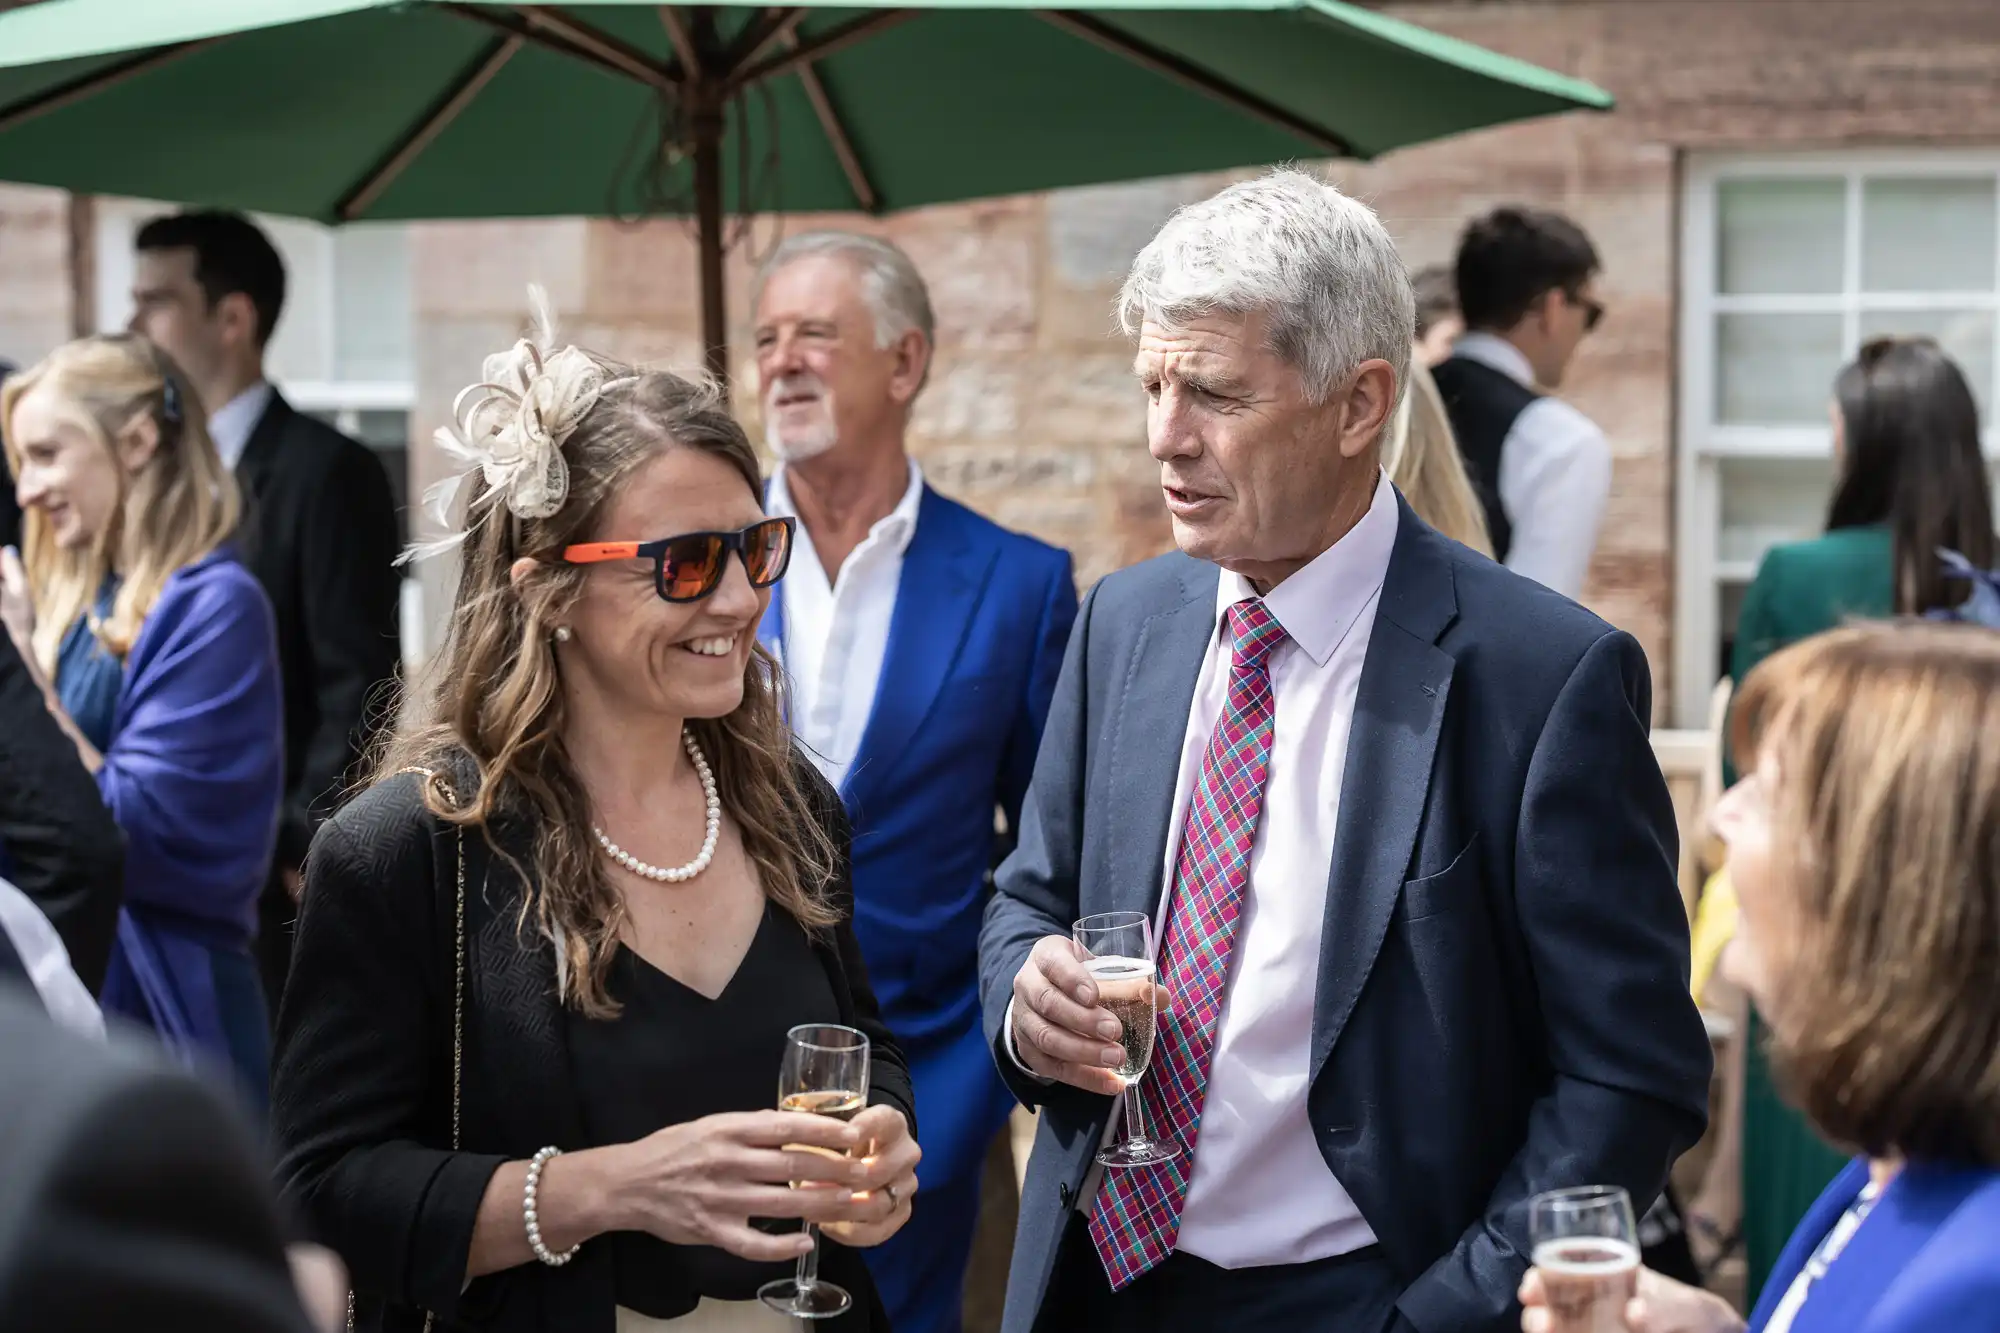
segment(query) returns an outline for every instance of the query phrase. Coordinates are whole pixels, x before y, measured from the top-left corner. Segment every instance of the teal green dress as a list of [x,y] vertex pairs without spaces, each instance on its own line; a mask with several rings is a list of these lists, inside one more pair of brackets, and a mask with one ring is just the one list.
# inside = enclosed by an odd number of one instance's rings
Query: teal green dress
[[[1855,620],[1884,618],[1894,613],[1892,540],[1886,525],[1840,529],[1814,539],[1774,547],[1765,557],[1742,605],[1732,657],[1732,677],[1736,687],[1763,658],[1796,641]],[[1748,1037],[1743,1138],[1743,1232],[1750,1301],[1754,1303],[1787,1241],[1816,1199],[1851,1158],[1825,1143],[1800,1115],[1781,1100],[1761,1051],[1765,1031],[1753,1012]],[[1734,772],[1725,748],[1725,781],[1734,781]]]

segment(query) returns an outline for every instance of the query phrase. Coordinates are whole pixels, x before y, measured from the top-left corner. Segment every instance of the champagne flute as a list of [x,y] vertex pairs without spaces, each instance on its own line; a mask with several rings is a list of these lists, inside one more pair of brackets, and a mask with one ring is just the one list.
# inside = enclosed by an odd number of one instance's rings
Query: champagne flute
[[[777,1108],[828,1116],[843,1121],[852,1120],[867,1104],[870,1069],[870,1047],[866,1035],[850,1027],[826,1024],[796,1026],[787,1033],[787,1045],[781,1067]],[[757,1293],[766,1306],[801,1319],[824,1319],[848,1311],[853,1300],[847,1291],[818,1277],[820,1242],[818,1229],[809,1221],[803,1225],[813,1247],[799,1259],[795,1277],[768,1282]],[[790,1144],[800,1150],[823,1151]]]
[[1587,1186],[1535,1195],[1530,1202],[1532,1261],[1542,1278],[1550,1318],[1549,1333],[1625,1333],[1624,1309],[1635,1293],[1640,1256],[1634,1211],[1627,1191],[1616,1186]]
[[1101,1149],[1095,1159],[1109,1168],[1147,1167],[1179,1157],[1182,1150],[1173,1143],[1153,1138],[1146,1130],[1138,1085],[1148,1067],[1156,1032],[1156,962],[1151,918],[1140,912],[1112,912],[1085,917],[1073,924],[1073,940],[1098,992],[1100,1004],[1120,1021],[1124,1059],[1113,1073],[1126,1090],[1122,1099],[1126,1129],[1122,1139]]

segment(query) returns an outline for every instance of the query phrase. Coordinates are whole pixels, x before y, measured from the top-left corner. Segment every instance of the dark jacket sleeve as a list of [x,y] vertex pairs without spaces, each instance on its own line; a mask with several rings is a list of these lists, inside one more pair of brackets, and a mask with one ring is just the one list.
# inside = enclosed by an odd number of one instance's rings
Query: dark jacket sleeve
[[358,761],[386,716],[390,701],[384,687],[395,679],[400,660],[400,575],[395,566],[400,540],[393,498],[381,463],[364,447],[349,441],[335,452],[322,484],[324,491],[301,514],[298,597],[310,648],[311,688],[317,702],[317,724],[307,744],[298,788],[287,794],[277,857],[283,866],[301,865],[317,821],[326,817],[345,793]]
[[1034,657],[1010,734],[999,793],[1010,835],[1019,830],[1023,805],[1078,607],[1071,557],[1064,551],[1053,564],[1033,647]]
[[453,846],[420,803],[416,780],[399,777],[365,795],[320,829],[308,861],[291,977],[280,1013],[273,1060],[272,1127],[280,1157],[277,1178],[286,1197],[349,1266],[357,1292],[434,1311],[448,1323],[459,1299],[477,1211],[488,1181],[505,1157],[449,1150],[452,1060],[454,921],[436,886],[435,857]]
[[266,1169],[253,1151],[248,1131],[213,1092],[183,1073],[93,1046],[54,1054],[63,1064],[36,1077],[22,1067],[19,1046],[8,1053],[11,1073],[34,1081],[17,1090],[8,1136],[8,1154],[35,1153],[36,1161],[11,1160],[0,1168],[23,1223],[11,1254],[0,1255],[0,1329],[240,1330],[244,1333],[307,1333],[309,1325],[292,1283]]
[[123,895],[124,837],[73,743],[56,722],[9,635],[0,632],[0,841],[11,863],[10,878],[54,924],[78,976],[94,994],[102,985]]
[[901,1110],[914,1138],[917,1126],[912,1077],[900,1046],[883,1019],[852,924],[854,904],[851,856],[851,823],[839,795],[811,763],[799,754],[795,760],[812,810],[833,843],[836,854],[837,874],[828,896],[840,917],[832,931],[832,944],[848,988],[854,1027],[868,1036],[870,1047],[870,1105],[889,1103]]
[[1088,751],[1087,664],[1091,618],[1101,584],[1086,597],[1075,622],[1052,697],[1032,779],[1023,802],[1017,845],[996,874],[995,891],[988,904],[979,941],[980,981],[986,1035],[1003,1081],[1022,1103],[1033,1106],[1059,1100],[1103,1102],[1103,1098],[1076,1088],[1041,1082],[1019,1069],[1008,1049],[1004,1027],[1014,979],[1037,940],[1048,935],[1067,936],[1078,911]]
[[1513,889],[1552,1066],[1548,1089],[1530,1108],[1526,1138],[1491,1194],[1484,1217],[1404,1293],[1398,1306],[1419,1329],[1500,1328],[1518,1319],[1514,1293],[1529,1259],[1528,1201],[1535,1193],[1584,1183],[1623,1186],[1641,1211],[1659,1196],[1674,1160],[1703,1134],[1712,1060],[1706,1032],[1688,989],[1689,930],[1676,879],[1677,834],[1671,799],[1649,742],[1650,690],[1644,653],[1629,635],[1614,630],[1586,650],[1551,709],[1529,762],[1517,836]]

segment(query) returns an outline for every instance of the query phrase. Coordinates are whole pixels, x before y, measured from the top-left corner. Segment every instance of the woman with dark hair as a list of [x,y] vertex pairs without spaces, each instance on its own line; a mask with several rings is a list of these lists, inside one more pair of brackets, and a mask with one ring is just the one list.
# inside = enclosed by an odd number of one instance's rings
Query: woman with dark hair
[[[1996,564],[1990,486],[1975,400],[1958,366],[1929,338],[1891,337],[1871,340],[1837,376],[1831,413],[1837,480],[1823,536],[1773,547],[1765,556],[1744,600],[1733,649],[1732,677],[1737,688],[1760,662],[1788,645],[1851,620],[1926,614],[1959,605],[1972,591],[1969,581],[1949,576],[1939,550],[1957,551],[1981,571]],[[1846,1161],[1782,1101],[1758,1050],[1764,1033],[1760,1016],[1743,1005],[1743,1035],[1731,1055],[1742,1064],[1730,1071],[1731,1097],[1741,1097],[1740,1139],[1731,1103],[1725,1102],[1718,1153],[1688,1214],[1701,1257],[1707,1260],[1742,1238],[1753,1298],[1802,1215]],[[1727,906],[1731,890],[1723,872],[1704,907]],[[1724,782],[1735,782],[1733,768],[1725,761]]]
[[[908,1068],[878,1014],[850,924],[849,832],[839,797],[793,747],[755,630],[790,554],[790,520],[766,517],[754,451],[716,388],[553,345],[545,319],[535,336],[488,360],[440,443],[476,468],[459,547],[462,573],[429,713],[397,737],[374,784],[321,828],[308,861],[290,985],[280,1012],[272,1093],[281,1185],[354,1274],[353,1327],[372,1330],[473,1329],[515,1333],[785,1333],[793,1321],[755,1298],[811,1248],[795,1219],[826,1225],[825,1276],[854,1299],[829,1332],[874,1333],[887,1327],[857,1246],[879,1245],[909,1219],[917,1156]],[[859,1028],[873,1049],[867,1105],[846,1120],[776,1108],[788,1030],[805,1024]]]

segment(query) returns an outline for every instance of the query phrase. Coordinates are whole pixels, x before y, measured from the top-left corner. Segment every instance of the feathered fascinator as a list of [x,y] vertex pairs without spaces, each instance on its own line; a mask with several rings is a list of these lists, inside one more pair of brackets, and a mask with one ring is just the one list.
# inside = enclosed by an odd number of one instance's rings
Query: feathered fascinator
[[[453,424],[439,429],[433,438],[441,451],[460,465],[460,470],[425,491],[425,511],[448,535],[411,549],[402,559],[423,558],[455,548],[498,506],[523,519],[547,518],[559,511],[568,494],[569,474],[561,447],[612,381],[598,361],[571,344],[555,348],[555,325],[545,290],[538,285],[528,288],[533,322],[530,332],[507,351],[486,357],[479,382],[460,391],[453,404]],[[488,486],[468,507],[461,522],[454,523],[451,511],[463,485],[477,470]]]

